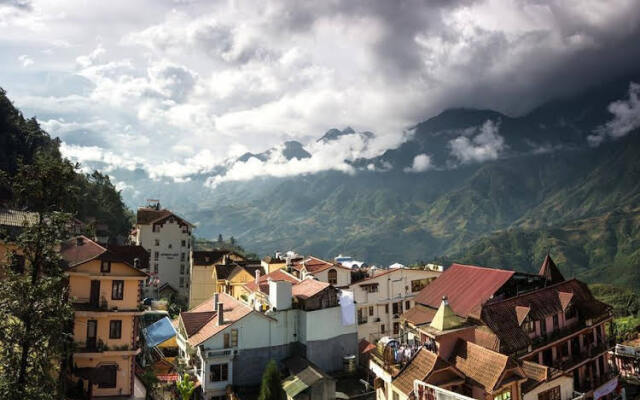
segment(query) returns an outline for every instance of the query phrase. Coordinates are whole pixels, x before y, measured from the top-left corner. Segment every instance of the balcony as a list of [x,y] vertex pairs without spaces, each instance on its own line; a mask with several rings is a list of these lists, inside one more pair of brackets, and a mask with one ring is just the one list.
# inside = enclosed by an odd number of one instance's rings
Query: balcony
[[124,355],[129,354],[136,354],[139,352],[139,348],[137,344],[132,346],[127,344],[118,346],[110,346],[104,343],[100,338],[96,340],[89,340],[86,342],[75,342],[75,347],[74,354],[81,357],[92,355],[97,353],[120,354]]
[[72,307],[74,311],[83,312],[140,312],[144,310],[144,307],[141,303],[134,308],[127,309],[123,309],[113,305],[102,295],[98,301],[93,301],[89,298],[75,297],[72,300]]
[[594,377],[593,380],[587,378],[582,382],[577,385],[573,385],[575,390],[583,393],[587,393],[591,391],[596,389],[609,381],[617,376],[617,373],[614,371],[610,371],[608,372]]
[[614,345],[614,340],[608,340],[598,344],[589,346],[577,354],[572,354],[570,358],[566,360],[557,360],[552,363],[551,367],[567,372],[586,361],[596,358],[611,349]]
[[570,326],[562,329],[556,330],[550,333],[544,335],[538,336],[532,339],[532,350],[534,350],[566,337],[575,333],[587,327],[584,321],[578,321]]

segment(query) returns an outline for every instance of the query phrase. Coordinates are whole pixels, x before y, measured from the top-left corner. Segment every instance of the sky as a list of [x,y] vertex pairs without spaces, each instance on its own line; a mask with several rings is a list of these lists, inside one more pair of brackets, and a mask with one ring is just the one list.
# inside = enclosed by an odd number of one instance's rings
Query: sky
[[[635,71],[640,57],[640,9],[637,0],[415,0],[275,1],[115,0],[0,0],[0,86],[27,116],[36,115],[49,134],[61,137],[63,154],[86,164],[97,163],[107,172],[116,168],[143,169],[152,178],[182,180],[226,166],[228,172],[210,181],[211,187],[224,180],[249,179],[257,174],[285,176],[331,169],[352,172],[344,160],[375,156],[404,142],[411,134],[410,127],[450,107],[492,108],[510,115],[521,115],[547,100],[576,92],[588,84]],[[503,144],[496,127],[488,121],[473,138],[462,137],[450,146],[460,161],[492,159]],[[629,98],[609,108],[619,118],[589,139],[594,144],[640,124],[640,86],[630,86]],[[305,162],[287,160],[277,151],[266,163],[254,158],[232,166],[228,161],[248,151],[258,153],[289,140],[301,141],[313,157]],[[376,135],[351,135],[329,143],[315,141],[328,129],[349,127]],[[417,156],[407,173],[426,171],[431,166],[428,154]]]

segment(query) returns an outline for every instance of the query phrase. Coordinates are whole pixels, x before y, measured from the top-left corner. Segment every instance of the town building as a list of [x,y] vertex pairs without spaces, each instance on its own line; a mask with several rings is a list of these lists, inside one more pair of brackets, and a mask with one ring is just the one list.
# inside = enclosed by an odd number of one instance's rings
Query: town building
[[[508,399],[568,400],[576,397],[593,398],[612,397],[617,385],[617,377],[609,367],[607,355],[612,343],[607,338],[606,325],[612,318],[611,308],[594,298],[586,285],[574,279],[565,280],[552,259],[547,255],[538,275],[525,274],[509,271],[454,264],[415,297],[416,305],[402,315],[402,329],[399,344],[408,348],[425,348],[452,364],[465,375],[464,387],[450,386],[451,391],[464,396],[482,399],[493,397],[497,400]],[[474,386],[478,381],[460,366],[454,358],[459,351],[462,340],[467,351],[482,352],[488,351],[508,358],[518,371],[520,386],[512,386],[509,396],[499,396],[495,387],[484,386],[484,393]],[[401,366],[397,370],[381,368],[372,351],[372,370],[392,384],[395,378],[405,367]]]
[[90,396],[129,396],[133,394],[134,383],[135,357],[139,352],[138,343],[140,291],[142,282],[146,280],[147,275],[117,254],[83,236],[79,236],[61,244],[61,255],[68,264],[69,293],[74,311],[73,336],[75,347],[73,358],[73,374],[76,379],[82,379],[86,390]]
[[[237,292],[237,297],[239,297],[241,287],[254,277],[257,261],[248,263],[245,257],[237,253],[230,250],[211,250],[209,251],[193,251],[191,270],[189,276],[190,280],[189,291],[189,308],[193,308],[208,299],[216,292],[228,293],[233,295]],[[235,267],[240,267],[235,271]]]
[[351,269],[344,267],[340,264],[327,261],[311,256],[291,260],[291,265],[292,273],[301,279],[312,277],[320,281],[325,282],[340,288],[347,288],[351,283]]
[[285,269],[287,266],[287,262],[286,257],[284,257],[278,252],[273,256],[268,256],[264,257],[261,261],[261,265],[266,273],[270,273],[278,269]]
[[616,344],[615,348],[610,351],[611,362],[615,368],[619,371],[621,377],[627,381],[636,385],[640,385],[640,337],[626,341],[621,344]]
[[439,276],[440,272],[418,269],[398,268],[382,271],[375,275],[351,284],[346,290],[352,291],[357,308],[358,338],[365,339],[370,342],[374,342],[384,336],[399,337],[401,322],[400,317],[404,311],[411,309],[414,304],[414,298],[422,289]]
[[[356,324],[343,325],[341,309],[337,297],[337,289],[328,284],[311,279],[300,280],[279,269],[245,285],[249,294],[247,301],[239,300],[225,293],[215,293],[211,298],[189,311],[180,314],[178,342],[181,357],[194,372],[200,382],[204,398],[209,399],[224,395],[227,385],[249,386],[259,384],[262,372],[270,359],[280,362],[294,356],[302,357],[324,371],[329,372],[341,369],[344,354],[357,354]],[[287,274],[288,279],[277,279],[282,274]]]
[[192,251],[191,244],[194,225],[169,210],[161,208],[158,201],[150,201],[147,207],[138,208],[135,227],[131,233],[130,240],[133,244],[141,246],[150,253],[150,267],[148,272],[153,278],[154,285],[145,285],[144,290],[145,296],[157,297],[159,287],[164,284],[170,285],[185,301],[189,297],[189,274],[191,266]]

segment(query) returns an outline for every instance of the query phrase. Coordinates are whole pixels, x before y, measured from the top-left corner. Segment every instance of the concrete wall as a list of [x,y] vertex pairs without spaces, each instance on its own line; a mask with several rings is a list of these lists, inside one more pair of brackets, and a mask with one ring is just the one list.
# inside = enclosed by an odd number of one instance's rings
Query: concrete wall
[[311,274],[317,279],[322,282],[328,282],[328,271],[332,269],[337,270],[337,283],[333,286],[342,287],[347,286],[351,284],[351,270],[344,268],[329,268],[329,269],[319,272]]
[[[388,273],[384,273],[367,280],[350,285],[349,290],[354,293],[354,299],[358,309],[363,309],[367,314],[367,322],[362,324],[358,325],[358,338],[373,342],[384,336],[393,336],[393,324],[401,322],[399,318],[394,318],[392,303],[397,302],[402,302],[402,310],[406,311],[406,301],[410,302],[412,308],[414,304],[413,298],[420,291],[412,291],[412,281],[423,279],[434,279],[440,276],[440,272],[403,268],[399,268]],[[362,284],[378,283],[377,292],[369,293]],[[369,315],[369,306],[373,306],[373,316]],[[384,324],[384,332],[381,330]]]
[[91,279],[98,279],[100,282],[100,300],[105,299],[107,303],[107,308],[110,309],[116,307],[121,310],[132,310],[137,309],[139,303],[140,287],[140,280],[132,279],[124,279],[124,285],[123,296],[122,300],[112,300],[112,289],[114,280],[119,280],[118,277],[101,277],[79,276],[72,275],[69,279],[70,289],[70,295],[73,301],[84,303],[88,302],[90,297]]
[[343,367],[343,357],[349,354],[358,355],[358,341],[356,333],[345,334],[324,340],[307,341],[305,347],[307,359],[325,371],[330,372],[341,370]]
[[190,284],[189,309],[193,308],[211,297],[216,290],[215,269],[213,266],[201,266],[193,265],[191,270],[190,279]]
[[87,358],[74,356],[74,364],[79,368],[93,368],[105,364],[105,365],[118,364],[118,369],[116,379],[116,388],[100,388],[96,385],[93,386],[93,396],[126,396],[132,394],[133,372],[132,367],[132,363],[134,356],[104,356],[97,358]]
[[[74,326],[73,330],[74,336],[74,342],[78,344],[86,344],[87,330],[87,320],[97,320],[97,339],[101,340],[112,350],[116,347],[125,346],[123,345],[131,346],[133,342],[134,330],[134,316],[130,315],[114,315],[114,313],[100,313],[96,312],[93,316],[89,317],[81,316],[83,317],[76,316],[74,319]],[[118,320],[122,321],[121,334],[121,339],[109,339],[110,320]]]
[[523,394],[523,400],[538,400],[538,394],[545,391],[557,386],[560,386],[561,396],[561,400],[569,400],[573,398],[573,378],[568,376],[560,376],[552,381],[544,383],[535,388],[531,391]]

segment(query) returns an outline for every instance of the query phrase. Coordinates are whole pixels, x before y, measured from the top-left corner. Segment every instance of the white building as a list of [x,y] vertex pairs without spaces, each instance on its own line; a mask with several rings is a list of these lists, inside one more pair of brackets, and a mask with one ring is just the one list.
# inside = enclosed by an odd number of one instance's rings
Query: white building
[[216,399],[225,395],[226,385],[243,386],[252,386],[260,383],[262,373],[269,360],[273,359],[279,362],[289,357],[296,356],[304,357],[328,373],[342,368],[342,356],[349,354],[358,354],[356,324],[343,325],[341,315],[341,307],[337,304],[336,289],[325,283],[309,279],[295,284],[284,280],[263,280],[256,285],[268,303],[268,311],[261,312],[226,294],[220,293],[193,309],[180,314],[178,342],[181,356],[189,365],[188,369],[199,378],[205,400]]
[[189,288],[189,274],[192,256],[191,239],[194,226],[183,218],[168,210],[160,208],[158,201],[150,203],[147,207],[140,207],[137,212],[137,221],[130,238],[132,242],[145,248],[150,253],[149,269],[148,273],[160,282],[152,286],[144,285],[145,296],[157,296],[157,289],[164,284],[168,284],[188,302]]
[[395,268],[381,272],[373,276],[352,284],[346,289],[353,292],[357,310],[358,332],[358,339],[365,339],[370,342],[374,342],[383,336],[397,337],[400,332],[400,314],[414,306],[413,297],[430,282],[438,277],[440,273],[435,271],[404,268]]

